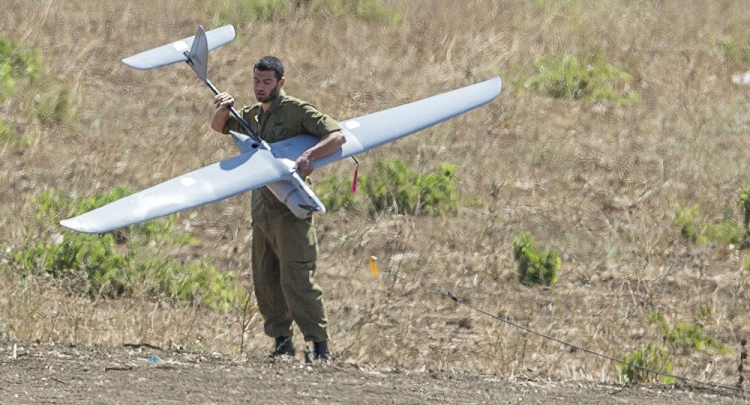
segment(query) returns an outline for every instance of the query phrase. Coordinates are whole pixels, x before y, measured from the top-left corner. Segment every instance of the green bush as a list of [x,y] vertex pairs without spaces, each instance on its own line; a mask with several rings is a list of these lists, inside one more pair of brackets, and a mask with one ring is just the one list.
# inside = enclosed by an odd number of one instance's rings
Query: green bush
[[702,227],[700,215],[700,207],[696,204],[689,208],[683,208],[679,203],[675,205],[675,217],[674,221],[680,228],[680,232],[683,237],[689,241],[696,242],[702,232]]
[[632,80],[632,76],[607,63],[602,51],[593,48],[575,55],[556,55],[539,59],[535,64],[536,73],[525,85],[528,90],[535,92],[541,92],[555,98],[606,100],[621,105],[631,105],[639,103],[641,98],[639,93],[629,89],[628,85]]
[[455,166],[443,163],[439,172],[431,174],[420,174],[409,171],[405,163],[399,159],[377,161],[374,175],[361,176],[361,186],[370,202],[372,213],[383,212],[390,212],[398,214],[414,214],[427,213],[435,215],[455,212],[458,206],[458,202],[453,183],[453,177],[455,170]]
[[[663,341],[666,346],[653,344],[648,344],[645,348],[635,350],[623,360],[625,364],[621,365],[621,373],[627,380],[635,383],[648,382],[656,382],[658,373],[672,374],[672,365],[670,361],[670,349],[682,351],[688,353],[692,350],[698,350],[709,349],[719,354],[726,354],[730,351],[724,344],[709,336],[704,332],[701,320],[710,314],[710,307],[701,307],[693,322],[677,322],[673,326],[669,325],[664,315],[660,313],[648,314],[648,320],[650,324],[656,324],[663,336]],[[663,376],[660,382],[669,384],[675,381],[673,377]]]
[[735,63],[740,62],[743,58],[744,51],[738,46],[733,36],[729,35],[721,39],[718,44],[725,56],[728,60]]
[[720,354],[725,354],[729,351],[725,344],[707,335],[704,331],[701,319],[710,314],[709,308],[702,308],[696,318],[691,322],[676,322],[671,328],[668,324],[664,315],[660,313],[649,314],[648,318],[649,324],[656,324],[664,336],[664,341],[669,344],[672,348],[686,352],[693,350],[699,350],[708,349]]
[[685,209],[679,204],[675,204],[675,217],[674,221],[680,228],[681,235],[686,239],[692,242],[703,244],[720,244],[725,245],[740,243],[745,237],[742,231],[729,220],[727,219],[717,223],[705,223],[700,212],[700,208],[697,204]]
[[329,211],[354,209],[364,198],[370,203],[370,214],[388,212],[399,214],[418,214],[425,213],[436,215],[456,212],[458,205],[458,199],[453,182],[455,171],[455,165],[443,163],[439,171],[429,174],[421,174],[410,171],[402,160],[398,159],[376,161],[374,173],[360,176],[358,180],[358,188],[363,193],[356,194],[351,192],[351,180],[334,175],[315,184],[316,193]]
[[191,305],[200,305],[219,310],[227,310],[233,306],[242,307],[248,298],[246,292],[237,281],[234,274],[230,272],[223,273],[217,270],[214,265],[203,261],[194,261],[187,265],[183,265],[179,263],[162,256],[153,256],[148,259],[136,264],[136,272],[145,275],[141,280],[144,290],[149,294],[163,300],[187,303]]
[[519,282],[525,285],[540,285],[551,286],[557,283],[558,279],[558,274],[561,267],[561,259],[557,250],[553,248],[541,252],[535,247],[533,239],[529,233],[524,233],[520,238],[516,238],[513,242],[514,252],[514,258],[517,263]]
[[719,40],[718,46],[721,49],[728,61],[741,65],[747,65],[750,61],[750,32],[741,35],[738,41],[733,35],[728,35]]
[[744,238],[743,232],[728,219],[722,221],[717,223],[707,223],[704,227],[704,229],[698,240],[702,244],[712,244],[727,245],[740,243]]
[[[629,355],[625,356],[624,363],[620,367],[622,376],[628,381],[632,383],[654,383],[659,381],[658,374],[653,371],[670,374],[672,373],[673,367],[670,361],[668,352],[664,347],[654,344],[649,344],[644,348],[635,350]],[[660,381],[665,384],[670,384],[674,382],[674,377],[662,376]]]
[[335,174],[323,180],[315,183],[316,193],[328,211],[348,210],[354,208],[358,201],[358,194],[351,192],[351,180],[339,176]]
[[[0,102],[13,98],[18,94],[18,98],[24,100],[19,105],[25,104],[26,111],[30,118],[37,119],[46,124],[57,124],[68,123],[75,115],[68,90],[59,86],[53,78],[46,74],[40,51],[32,48],[26,48],[10,40],[0,37]],[[34,96],[27,100],[20,96],[22,88],[24,93]],[[9,136],[0,136],[0,140],[10,140]],[[16,144],[22,145],[27,139]]]
[[0,101],[6,100],[14,95],[18,87],[18,81],[32,83],[42,76],[43,72],[43,67],[40,54],[38,50],[23,47],[16,43],[7,39],[0,37]]
[[234,305],[243,305],[247,298],[246,292],[238,284],[233,274],[219,272],[214,265],[205,261],[196,261],[184,264],[158,253],[157,248],[168,248],[172,245],[196,244],[194,236],[177,231],[174,226],[176,215],[161,219],[149,221],[113,232],[96,235],[79,233],[67,230],[60,230],[57,223],[61,218],[86,212],[130,194],[130,189],[119,187],[91,198],[74,199],[50,189],[31,201],[38,207],[38,211],[24,239],[16,247],[6,244],[3,248],[7,265],[24,275],[45,276],[65,283],[75,292],[93,297],[113,298],[142,294],[179,303],[203,306],[214,309],[225,310]]

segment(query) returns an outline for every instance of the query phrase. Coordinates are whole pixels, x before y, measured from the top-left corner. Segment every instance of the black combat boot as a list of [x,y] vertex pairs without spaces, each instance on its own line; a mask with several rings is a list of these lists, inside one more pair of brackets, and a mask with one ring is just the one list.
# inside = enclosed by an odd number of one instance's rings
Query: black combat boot
[[275,344],[273,352],[271,353],[271,357],[276,357],[286,355],[293,357],[295,355],[295,351],[292,338],[288,337],[281,336],[275,338]]
[[332,360],[332,357],[328,347],[327,341],[322,341],[320,342],[314,342],[314,359],[323,361],[328,362]]

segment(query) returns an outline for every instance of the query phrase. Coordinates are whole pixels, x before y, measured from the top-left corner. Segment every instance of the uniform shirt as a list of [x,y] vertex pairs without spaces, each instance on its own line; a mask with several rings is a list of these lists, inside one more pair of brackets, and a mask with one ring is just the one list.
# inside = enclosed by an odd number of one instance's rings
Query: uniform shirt
[[[269,143],[278,142],[302,134],[308,134],[321,137],[327,134],[341,129],[338,123],[327,115],[323,114],[310,104],[302,100],[288,96],[282,89],[279,95],[272,103],[268,111],[263,112],[260,103],[243,108],[240,113],[245,120],[261,139]],[[252,216],[254,220],[261,220],[269,216],[286,212],[290,212],[287,206],[276,198],[267,187],[255,190],[252,194],[251,205]],[[242,133],[247,133],[243,126],[234,116],[230,115],[222,130],[223,133],[228,134],[230,130]]]

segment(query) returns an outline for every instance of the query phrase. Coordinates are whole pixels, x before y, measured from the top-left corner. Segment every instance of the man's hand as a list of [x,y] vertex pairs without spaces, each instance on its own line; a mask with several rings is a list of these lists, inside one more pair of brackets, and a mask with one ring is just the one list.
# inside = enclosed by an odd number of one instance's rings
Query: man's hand
[[224,92],[217,94],[214,98],[214,103],[217,109],[222,109],[227,110],[234,105],[234,99],[229,93]]
[[310,175],[314,169],[314,162],[319,159],[329,155],[339,149],[346,141],[345,135],[342,131],[339,130],[328,133],[319,139],[318,143],[303,153],[296,161],[296,171],[303,177]]
[[314,171],[314,166],[312,161],[307,154],[302,154],[295,162],[296,171],[300,174],[300,176],[304,178],[310,175]]
[[223,92],[216,95],[213,101],[216,107],[216,110],[212,119],[211,128],[218,132],[222,132],[223,127],[229,118],[230,113],[230,109],[234,104],[234,99],[230,94]]

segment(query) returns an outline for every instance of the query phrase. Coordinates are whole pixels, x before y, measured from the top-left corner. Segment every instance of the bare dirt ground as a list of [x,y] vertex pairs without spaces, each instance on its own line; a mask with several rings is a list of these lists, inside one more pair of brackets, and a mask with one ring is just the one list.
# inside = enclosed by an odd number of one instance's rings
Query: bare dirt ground
[[383,365],[376,369],[365,369],[335,362],[329,364],[305,363],[302,356],[286,361],[272,361],[261,354],[232,358],[219,354],[166,351],[150,347],[93,347],[61,342],[50,344],[16,341],[7,337],[0,338],[0,404],[56,403],[61,404],[216,404],[239,403],[270,404],[321,403],[394,404],[572,404],[708,404],[748,404],[750,399],[729,390],[679,385],[670,386],[602,384],[591,382],[553,381],[466,374],[456,375],[430,371],[393,369]]

